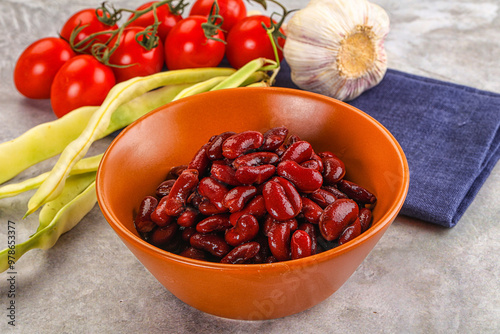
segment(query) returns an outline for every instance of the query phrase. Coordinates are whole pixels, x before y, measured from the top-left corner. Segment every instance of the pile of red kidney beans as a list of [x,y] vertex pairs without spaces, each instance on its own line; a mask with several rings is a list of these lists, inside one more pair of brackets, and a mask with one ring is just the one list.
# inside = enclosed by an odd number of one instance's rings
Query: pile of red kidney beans
[[286,127],[275,127],[262,134],[258,131],[226,132],[214,136],[202,146],[187,165],[176,166],[171,169],[163,182],[157,186],[155,194],[144,198],[134,219],[136,229],[146,241],[162,249],[191,258],[215,262],[238,264],[267,263],[298,259],[319,253],[350,241],[368,229],[372,220],[372,210],[376,202],[376,196],[359,185],[344,179],[346,165],[332,152],[315,152],[310,143],[290,134]]

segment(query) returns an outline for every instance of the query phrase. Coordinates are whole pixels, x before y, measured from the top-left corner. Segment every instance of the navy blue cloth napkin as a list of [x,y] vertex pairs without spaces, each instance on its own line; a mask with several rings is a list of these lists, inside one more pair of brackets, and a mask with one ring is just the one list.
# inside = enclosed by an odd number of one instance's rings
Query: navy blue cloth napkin
[[[454,227],[474,198],[500,157],[500,94],[483,91],[464,86],[418,76],[389,69],[381,83],[349,103],[372,116],[387,128],[399,142],[407,158],[410,171],[410,182],[408,195],[400,214],[448,227]],[[275,86],[293,88],[299,88],[291,82],[289,66],[283,61]]]

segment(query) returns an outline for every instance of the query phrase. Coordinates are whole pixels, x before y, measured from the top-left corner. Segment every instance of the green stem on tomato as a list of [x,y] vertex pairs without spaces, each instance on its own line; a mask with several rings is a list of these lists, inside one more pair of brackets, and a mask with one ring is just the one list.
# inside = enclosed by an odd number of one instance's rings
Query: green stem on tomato
[[207,39],[217,41],[226,44],[226,41],[222,39],[214,37],[220,31],[224,32],[221,28],[224,19],[219,13],[219,8],[218,1],[214,0],[207,18],[207,22],[201,24],[204,34]]
[[275,39],[274,40],[272,28],[270,29],[266,29],[267,34],[270,40],[275,58],[275,63],[271,63],[271,65],[265,66],[261,69],[264,71],[272,71],[272,73],[271,77],[269,81],[271,84],[275,82],[274,81],[280,69],[280,61],[278,52]]
[[[111,29],[98,32],[91,34],[86,38],[75,44],[76,36],[87,26],[77,26],[70,36],[70,46],[77,52],[81,52],[86,49],[89,45],[92,45],[91,53],[94,57],[107,66],[116,67],[126,67],[131,65],[116,65],[109,63],[109,58],[115,51],[119,45],[119,42],[123,33],[124,29],[141,16],[153,10],[155,20],[153,25],[147,27],[138,35],[145,35],[141,41],[138,40],[139,36],[136,37],[137,42],[146,49],[150,50],[158,45],[158,37],[156,34],[159,23],[156,13],[157,7],[167,4],[171,8],[170,3],[174,0],[162,0],[164,1],[154,2],[149,6],[141,10],[131,10],[122,8],[117,10],[113,7],[111,11],[107,8],[105,3],[96,9],[96,15],[100,21],[107,25],[112,26],[121,18],[122,12],[129,12],[133,15],[116,30]],[[92,44],[100,35],[110,35],[106,42]],[[109,43],[116,37],[117,42],[109,49]],[[175,8],[180,9],[184,8],[181,1]],[[98,11],[101,10],[102,14],[100,16]]]

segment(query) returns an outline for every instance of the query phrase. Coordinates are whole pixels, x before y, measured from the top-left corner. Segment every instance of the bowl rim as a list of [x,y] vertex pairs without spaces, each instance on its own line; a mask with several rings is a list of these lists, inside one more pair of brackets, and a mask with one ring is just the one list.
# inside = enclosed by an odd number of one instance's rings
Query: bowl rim
[[388,227],[396,217],[404,204],[409,188],[409,168],[405,153],[396,138],[378,121],[368,114],[357,108],[342,101],[317,93],[290,88],[274,87],[248,87],[239,89],[243,89],[259,91],[263,90],[273,93],[281,93],[304,96],[340,104],[368,119],[391,140],[399,154],[403,166],[402,171],[403,182],[399,192],[398,201],[394,202],[378,221],[367,230],[352,240],[344,244],[320,253],[299,259],[272,263],[252,264],[226,264],[188,258],[161,249],[149,243],[133,233],[120,222],[111,210],[107,207],[105,197],[101,191],[102,182],[103,166],[113,148],[120,139],[127,134],[129,130],[142,120],[166,109],[171,105],[185,103],[186,99],[198,99],[207,95],[225,94],[232,89],[228,89],[201,93],[175,101],[171,102],[148,113],[132,123],[120,132],[105,151],[98,168],[96,179],[96,191],[99,206],[106,220],[120,238],[142,250],[154,255],[180,264],[215,270],[236,270],[241,271],[242,269],[269,270],[278,267],[285,266],[289,268],[295,266],[303,267],[309,264],[320,263],[345,253],[377,235],[379,231]]

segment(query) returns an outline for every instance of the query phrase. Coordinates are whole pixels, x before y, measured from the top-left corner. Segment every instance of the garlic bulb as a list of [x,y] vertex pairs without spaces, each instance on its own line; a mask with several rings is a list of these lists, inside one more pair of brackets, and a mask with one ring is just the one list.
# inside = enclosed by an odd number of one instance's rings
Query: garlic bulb
[[382,80],[387,68],[387,59],[384,47],[384,40],[389,31],[389,18],[386,12],[379,6],[364,0],[311,0],[307,6],[295,13],[288,23],[286,30],[287,39],[284,48],[284,56],[291,69],[291,79],[300,88],[336,98],[345,101],[349,101],[357,97],[366,90],[375,86]]

